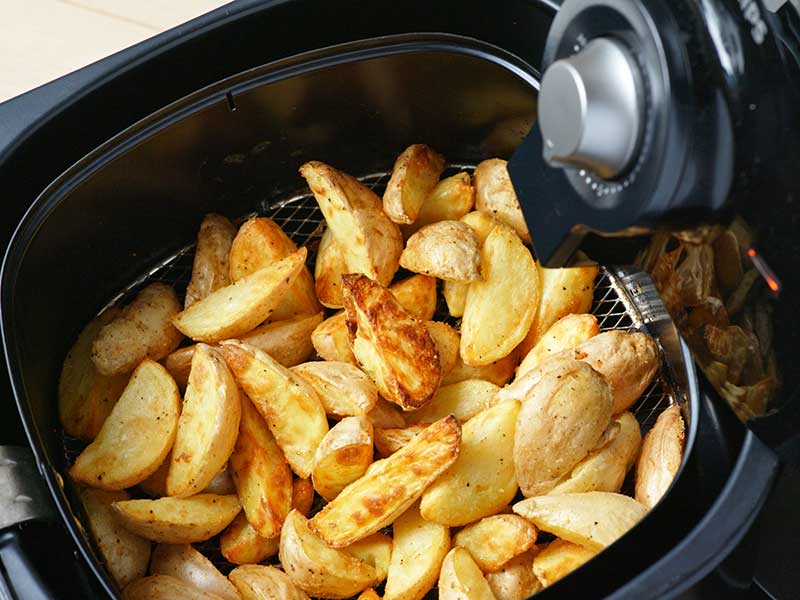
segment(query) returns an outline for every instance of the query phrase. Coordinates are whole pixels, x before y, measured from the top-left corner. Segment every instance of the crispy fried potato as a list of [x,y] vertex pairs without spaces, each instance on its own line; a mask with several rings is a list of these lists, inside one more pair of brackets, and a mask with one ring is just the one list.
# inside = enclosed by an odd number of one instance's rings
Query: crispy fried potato
[[357,361],[350,347],[346,313],[342,311],[328,318],[315,328],[310,337],[315,350],[320,357],[327,361],[343,362],[357,365]]
[[373,428],[371,422],[364,416],[352,416],[343,419],[330,429],[318,447],[314,459],[312,474],[313,486],[322,497],[329,501],[336,497],[345,487],[363,475],[372,462],[373,456]]
[[111,504],[116,501],[129,499],[128,493],[123,491],[109,492],[87,488],[81,488],[80,497],[88,519],[89,528],[106,567],[111,576],[120,588],[124,588],[128,583],[145,576],[150,559],[151,547],[150,542],[128,531],[116,520],[111,509]]
[[470,174],[463,171],[439,181],[423,202],[416,219],[413,224],[403,225],[401,229],[406,239],[425,225],[446,220],[457,220],[471,211],[474,205],[475,195],[471,180]]
[[288,462],[258,410],[246,396],[242,395],[242,416],[235,448],[230,458],[230,464],[236,489],[246,517],[257,533],[266,538],[277,537],[290,508],[293,488],[292,475]]
[[424,203],[434,190],[445,165],[445,159],[431,148],[423,144],[414,144],[405,149],[396,160],[391,177],[386,187],[383,197],[383,210],[394,223],[410,224],[416,221]]
[[546,531],[566,540],[593,550],[599,551],[611,544],[633,527],[648,512],[645,507],[630,497],[619,494],[606,492],[587,492],[583,493],[552,495],[529,498],[513,505],[514,512],[532,521],[541,530]]
[[436,285],[436,278],[425,275],[417,274],[392,284],[389,289],[402,307],[410,313],[414,318],[427,321],[432,319],[436,309],[437,300]]
[[454,545],[465,548],[482,571],[486,573],[497,571],[514,557],[527,551],[535,544],[537,537],[536,528],[525,518],[512,514],[502,514],[484,518],[461,529],[455,536],[453,540]]
[[497,600],[524,600],[541,590],[542,585],[534,574],[532,568],[535,552],[528,551],[512,559],[497,571],[485,575],[488,584]]
[[450,547],[450,536],[448,527],[424,520],[419,513],[419,506],[414,504],[393,523],[393,548],[383,600],[421,600],[434,585],[439,575],[442,563]]
[[449,372],[453,370],[459,361],[460,335],[458,331],[446,323],[434,321],[426,321],[425,325],[438,351],[442,375],[446,376]]
[[464,362],[471,365],[485,365],[507,356],[523,340],[535,317],[539,300],[540,288],[538,268],[528,250],[508,227],[496,226],[486,239],[481,252],[481,261],[484,281],[471,282],[462,322],[460,355]]
[[596,317],[590,314],[569,314],[559,319],[542,335],[537,343],[524,358],[517,369],[517,377],[521,377],[547,359],[564,350],[576,347],[585,341],[599,334],[599,328]]
[[228,340],[221,344],[222,353],[237,380],[266,421],[279,446],[283,451],[293,471],[305,479],[311,474],[314,454],[318,445],[328,431],[328,425],[324,409],[312,387],[289,370],[282,366],[266,353],[236,340]]
[[450,414],[454,415],[462,424],[471,418],[494,404],[493,397],[500,388],[491,382],[477,379],[469,379],[460,382],[440,387],[430,402],[419,410],[408,412],[405,416],[408,424],[431,423]]
[[308,522],[298,511],[292,510],[288,516],[281,533],[279,555],[283,568],[295,584],[313,597],[326,598],[347,598],[376,583],[377,573],[375,567],[359,559],[345,551],[330,547],[319,538],[309,529]]
[[222,496],[211,494],[200,494],[187,498],[172,498],[168,497],[154,500],[144,499],[117,501],[112,504],[112,508],[122,524],[130,531],[152,541],[171,544],[192,543],[206,540],[223,530],[242,509],[238,499],[235,495]]
[[245,514],[241,512],[220,535],[220,550],[225,559],[234,564],[257,564],[278,554],[279,537],[267,538],[260,536],[248,521]]
[[233,240],[236,233],[236,229],[227,217],[216,214],[209,214],[204,217],[199,229],[193,262],[192,276],[187,288],[184,305],[187,308],[199,300],[204,298],[214,291],[230,283],[229,260]]
[[602,376],[584,363],[570,360],[564,362],[563,367],[544,374],[536,385],[532,387],[523,401],[516,427],[513,458],[518,482],[522,492],[526,497],[535,496],[548,492],[580,461],[594,448],[611,421],[613,401],[610,388]]
[[402,428],[406,425],[403,414],[396,405],[390,403],[379,396],[373,409],[367,414],[367,418],[371,421],[374,429]]
[[469,284],[452,281],[444,281],[442,290],[448,309],[449,314],[453,317],[462,317],[466,303],[466,300],[469,288]]
[[307,253],[304,247],[296,252],[227,286],[217,290],[173,317],[173,324],[183,333],[196,341],[215,342],[247,333],[272,316],[303,268]]
[[379,457],[385,458],[399,450],[410,442],[412,438],[425,429],[428,424],[424,423],[401,428],[386,428],[382,429],[376,428],[374,431],[374,436],[375,448]]
[[393,551],[393,542],[392,538],[381,533],[375,533],[346,547],[345,551],[375,568],[376,573],[374,585],[386,579]]
[[366,373],[372,378],[382,396],[407,410],[423,406],[433,396],[442,378],[442,371],[438,350],[425,325],[411,316],[397,301],[390,291],[364,275],[348,274],[343,277],[345,308],[353,353]]
[[125,588],[122,595],[122,600],[222,600],[220,596],[191,587],[181,580],[171,576],[163,575],[152,575],[135,581]]
[[637,466],[636,474],[635,499],[649,509],[656,505],[671,485],[681,465],[685,438],[684,424],[679,407],[676,403],[661,413],[652,429],[646,434]]
[[103,375],[97,370],[91,356],[93,342],[99,331],[118,316],[123,310],[117,307],[111,307],[93,320],[84,328],[67,354],[63,364],[59,382],[58,397],[59,419],[65,432],[69,435],[90,441],[95,438],[127,384],[128,377],[126,373],[110,376]]
[[348,272],[344,257],[338,244],[333,235],[332,230],[328,228],[324,231],[318,247],[314,270],[315,288],[318,299],[323,305],[329,308],[341,308],[343,304],[341,285],[341,275]]
[[438,585],[439,600],[496,600],[488,583],[478,567],[468,552],[459,546],[455,546],[446,556],[442,564]]
[[202,491],[226,464],[236,442],[241,412],[241,405],[237,386],[225,362],[216,349],[199,343],[193,356],[191,370],[172,452],[172,456],[166,482],[168,496],[187,497]]
[[517,366],[519,361],[517,348],[510,353],[505,357],[486,365],[478,366],[473,366],[465,364],[461,359],[460,354],[457,360],[456,365],[442,380],[442,385],[447,385],[471,379],[480,379],[488,381],[498,386],[503,386],[511,379]]
[[386,286],[390,283],[399,265],[399,257],[403,248],[403,240],[399,229],[381,209],[381,200],[368,188],[350,176],[318,161],[312,161],[300,166],[300,172],[307,182],[343,255],[349,273],[362,273]]
[[336,418],[365,415],[373,408],[377,400],[377,389],[369,377],[356,367],[345,362],[333,361],[315,361],[294,366],[291,371],[309,383],[315,390],[324,408],[327,415]]
[[112,410],[94,441],[81,452],[69,472],[73,479],[96,488],[108,490],[118,490],[133,486],[146,479],[157,470],[168,454],[175,438],[180,410],[180,396],[176,385],[165,369],[159,364],[146,358],[136,369],[117,403]]
[[228,576],[236,587],[241,595],[242,600],[309,600],[307,595],[295,585],[287,574],[273,566],[251,565],[244,565],[234,569]]
[[292,508],[296,509],[302,514],[307,517],[312,507],[314,498],[314,489],[311,479],[298,478],[294,480],[292,490],[292,498],[291,502]]
[[533,560],[533,572],[543,586],[547,587],[564,577],[591,559],[598,552],[561,539],[556,539],[545,548],[539,552]]
[[152,283],[140,291],[132,303],[127,306],[108,323],[104,325],[96,335],[91,345],[91,358],[99,373],[108,376],[131,372],[144,359],[160,360],[177,348],[182,339],[182,334],[173,326],[172,319],[180,310],[180,304],[173,288],[163,283]]
[[400,266],[413,272],[429,275],[441,279],[465,283],[481,280],[479,247],[477,238],[472,228],[463,222],[450,220],[433,223],[422,228],[410,237],[400,258]]
[[495,158],[483,161],[476,166],[473,177],[476,194],[475,206],[477,210],[490,214],[513,229],[525,243],[531,244],[531,237],[507,170],[507,161]]
[[165,575],[174,577],[184,582],[195,589],[214,594],[226,600],[240,600],[239,595],[231,582],[204,556],[190,545],[186,544],[158,544],[154,550],[150,568],[150,575]]
[[346,546],[375,532],[391,523],[411,505],[433,481],[455,461],[459,453],[459,445],[461,438],[461,428],[455,418],[450,416],[431,425],[390,457],[373,463],[365,475],[348,486],[331,502],[309,521],[309,527],[329,545],[336,548]]

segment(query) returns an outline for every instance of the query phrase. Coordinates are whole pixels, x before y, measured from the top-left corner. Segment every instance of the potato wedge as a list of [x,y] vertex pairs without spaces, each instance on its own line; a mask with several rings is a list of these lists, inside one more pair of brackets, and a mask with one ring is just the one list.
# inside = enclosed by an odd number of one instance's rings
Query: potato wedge
[[361,593],[358,597],[358,600],[381,600],[379,595],[375,592],[374,588],[368,588]]
[[[153,498],[159,498],[167,495],[167,477],[172,458],[169,455],[155,473],[140,483],[138,487],[146,494]],[[222,495],[236,494],[236,489],[227,465],[222,470],[217,473],[201,492]]]
[[442,290],[448,309],[449,314],[453,317],[462,317],[466,303],[466,300],[470,284],[453,281],[444,281]]
[[512,559],[497,571],[485,575],[488,584],[497,600],[525,600],[542,589],[542,585],[537,578],[532,569],[535,552],[528,551]]
[[314,270],[315,288],[318,299],[325,306],[329,308],[342,308],[343,304],[341,285],[341,276],[349,271],[340,248],[333,235],[332,230],[327,228],[321,237],[317,253]]
[[309,529],[308,522],[298,511],[292,510],[288,516],[281,533],[279,555],[282,566],[293,582],[311,596],[321,598],[347,598],[374,584],[377,575],[375,567],[343,550],[330,547],[319,538]]
[[220,535],[220,550],[225,559],[234,564],[257,564],[278,554],[279,542],[279,536],[268,538],[259,535],[249,522],[244,512],[240,512],[236,517]]
[[209,214],[204,217],[199,229],[193,262],[192,276],[187,288],[184,304],[185,309],[204,298],[214,291],[230,283],[229,259],[233,240],[236,234],[236,229],[227,217],[216,214]]
[[180,408],[180,396],[176,385],[165,369],[159,364],[146,358],[136,369],[117,403],[112,410],[94,441],[81,452],[69,472],[73,479],[93,487],[108,490],[118,490],[133,486],[146,479],[157,470],[171,449],[176,433]]
[[545,373],[536,385],[532,387],[523,401],[515,431],[513,459],[520,489],[526,497],[547,493],[594,448],[611,421],[613,401],[610,388],[603,377],[586,364],[579,361],[570,360],[564,362],[563,367]]
[[221,495],[227,495],[236,493],[236,489],[232,477],[231,473],[227,465],[215,475],[203,491],[205,493],[211,493]]
[[220,532],[234,519],[242,508],[236,495],[221,496],[212,494],[199,494],[188,498],[174,498],[168,497],[154,500],[144,499],[117,501],[111,504],[116,516],[128,530],[146,539],[158,542],[171,544],[192,543],[206,540]]
[[448,374],[443,377],[442,385],[447,385],[471,379],[479,379],[488,381],[498,386],[502,386],[510,381],[519,362],[519,357],[518,352],[515,348],[510,354],[505,357],[486,365],[478,366],[466,365],[459,355],[455,366]]
[[110,376],[102,375],[97,369],[91,356],[94,339],[102,328],[116,318],[123,310],[117,307],[111,307],[86,325],[69,351],[64,361],[59,381],[58,398],[59,419],[65,432],[69,435],[90,441],[94,439],[122,393],[128,381],[127,373]]
[[676,403],[660,414],[655,424],[645,437],[636,470],[635,499],[649,509],[656,505],[671,485],[681,465],[685,440],[684,424],[679,407]]
[[477,165],[473,175],[473,180],[476,194],[475,209],[492,215],[500,221],[511,227],[526,244],[531,244],[531,237],[507,170],[507,161],[495,158],[483,161]]
[[587,266],[562,268],[558,269],[539,268],[541,276],[541,297],[536,317],[522,344],[521,349],[523,355],[527,355],[543,336],[558,320],[567,315],[574,313],[579,314],[588,313],[591,307],[594,293],[594,282],[600,269],[596,264]]
[[619,494],[606,492],[584,492],[586,493],[551,495],[529,498],[513,505],[514,512],[530,520],[541,530],[546,531],[566,540],[598,552],[611,544],[633,527],[648,512],[645,507],[630,497]]
[[313,504],[314,496],[314,489],[311,479],[298,478],[293,481],[291,506],[305,516],[308,517]]
[[594,450],[574,467],[570,473],[550,491],[551,494],[574,493],[594,491],[619,492],[622,486],[627,473],[636,461],[642,441],[639,424],[635,417],[629,412],[625,412],[614,419],[619,425],[619,432],[608,444],[598,450]]
[[488,583],[478,567],[468,552],[459,546],[455,546],[446,556],[442,564],[438,585],[439,600],[496,600]]
[[193,356],[191,370],[173,448],[166,484],[168,496],[187,497],[202,491],[226,464],[236,442],[241,412],[241,404],[237,385],[224,360],[217,350],[205,344],[199,344]]
[[392,538],[381,533],[375,533],[346,547],[344,550],[362,561],[374,567],[376,572],[374,585],[386,579],[393,551],[393,542]]
[[417,274],[392,284],[389,289],[395,297],[398,303],[416,319],[427,321],[432,319],[436,309],[437,300],[436,285],[436,278],[425,275]]
[[367,418],[371,421],[374,429],[404,428],[406,425],[402,411],[395,405],[385,400],[379,396],[373,409],[367,414]]
[[470,226],[476,234],[480,248],[484,245],[486,239],[493,229],[502,222],[488,213],[476,210],[463,216],[460,220]]
[[461,529],[455,536],[453,540],[454,545],[462,547],[467,550],[483,573],[495,572],[514,557],[527,551],[535,544],[537,537],[536,528],[526,519],[514,514],[501,514],[484,518]]
[[288,462],[258,410],[244,394],[242,400],[242,416],[235,448],[230,458],[230,465],[236,489],[246,517],[258,534],[266,538],[277,537],[290,508],[293,488],[292,475]]
[[434,321],[426,321],[425,325],[438,351],[442,375],[445,376],[456,367],[459,361],[460,335],[456,329],[446,323]]
[[191,587],[181,580],[171,576],[163,575],[152,575],[133,582],[124,589],[122,596],[122,600],[222,600],[220,596]]
[[405,416],[406,422],[410,424],[431,423],[450,414],[454,415],[462,424],[471,418],[494,404],[493,397],[500,388],[491,382],[477,379],[470,379],[440,387],[430,402],[419,410],[408,412]]
[[267,319],[271,317],[304,267],[307,251],[304,247],[296,252],[227,286],[217,290],[173,317],[173,324],[183,333],[194,340],[209,343],[246,334]]
[[346,417],[331,428],[317,448],[313,463],[312,478],[314,489],[329,502],[336,497],[345,487],[363,475],[372,462],[373,456],[373,428],[371,422],[364,416]]
[[184,582],[195,589],[214,594],[226,600],[241,600],[233,584],[202,554],[188,544],[158,544],[153,553],[150,569],[150,575],[165,575],[174,577]]
[[457,220],[471,211],[474,205],[475,195],[470,174],[463,171],[439,181],[421,205],[418,215],[414,223],[402,226],[401,229],[406,239],[425,225],[446,220]]
[[455,461],[459,453],[459,445],[461,438],[461,428],[455,418],[451,416],[434,423],[412,439],[407,445],[388,458],[373,463],[365,475],[348,486],[344,490],[309,521],[309,527],[329,545],[336,548],[342,547],[364,538],[391,523],[411,505],[433,481]]
[[90,531],[110,575],[119,587],[123,588],[131,582],[142,577],[146,574],[151,552],[150,542],[128,531],[115,518],[111,508],[113,502],[130,499],[128,493],[123,491],[110,492],[82,487],[80,497],[85,510]]
[[345,362],[354,365],[358,364],[350,346],[346,312],[342,311],[326,319],[313,330],[311,337],[313,346],[319,356],[327,361]]
[[315,361],[305,363],[292,367],[291,371],[309,383],[315,390],[328,416],[336,418],[365,415],[373,408],[377,400],[377,389],[369,377],[356,367],[346,362],[332,361]]
[[384,600],[421,600],[436,583],[444,559],[450,548],[449,528],[423,519],[419,512],[419,506],[415,504],[400,516],[393,524],[393,549],[384,594]]
[[420,407],[430,400],[438,387],[442,377],[442,371],[438,350],[425,325],[411,316],[397,301],[390,291],[364,275],[348,274],[343,277],[345,308],[353,353],[365,372],[372,378],[382,396],[407,410]]
[[229,575],[230,580],[237,588],[242,600],[309,600],[307,594],[297,587],[286,573],[273,566],[251,565],[244,565],[234,569]]
[[484,410],[464,424],[461,447],[458,457],[451,467],[423,492],[420,509],[423,518],[445,525],[458,526],[469,524],[481,518],[495,514],[505,508],[517,493],[517,481],[514,469],[513,453],[514,447],[514,430],[520,408],[519,401],[511,400]]
[[558,538],[552,542],[545,548],[539,552],[533,560],[533,572],[543,587],[550,586],[590,560],[598,552],[587,548]]
[[568,314],[557,321],[542,335],[537,343],[524,358],[517,369],[517,377],[521,377],[526,373],[538,366],[543,361],[562,351],[576,347],[587,340],[599,334],[599,328],[596,317],[590,314]]
[[414,144],[405,149],[399,156],[394,165],[391,177],[386,187],[383,197],[383,210],[394,223],[410,224],[416,221],[424,203],[436,187],[445,165],[445,159],[431,148],[423,144]]
[[424,423],[401,428],[392,428],[380,429],[376,428],[374,431],[374,442],[377,453],[380,458],[385,458],[393,454],[409,443],[411,439],[426,428],[428,424]]
[[132,372],[144,359],[160,360],[176,349],[184,336],[173,326],[172,319],[180,310],[180,304],[173,288],[163,283],[152,283],[140,291],[131,304],[127,306],[108,323],[104,325],[96,335],[91,345],[91,358],[99,373],[109,376]]
[[[539,300],[540,288],[538,268],[529,252],[512,230],[503,226],[496,226],[486,239],[481,252],[483,280],[471,283],[462,321],[460,354],[464,362],[471,365],[485,365],[509,355],[525,337],[536,315]],[[497,310],[500,305],[504,310]]]
[[436,277],[440,279],[465,283],[481,280],[480,263],[480,252],[477,238],[472,228],[463,222],[450,220],[433,223],[422,228],[410,237],[400,257],[400,265],[410,271]]
[[403,248],[403,240],[399,229],[381,209],[381,200],[368,188],[350,176],[318,161],[312,161],[300,166],[300,172],[307,182],[343,255],[349,273],[362,273],[386,286],[390,283],[399,265],[399,257]]
[[278,444],[283,451],[293,471],[305,479],[311,474],[314,452],[329,429],[324,410],[313,388],[264,352],[236,340],[229,340],[222,343],[221,348],[224,357],[242,388],[265,419]]

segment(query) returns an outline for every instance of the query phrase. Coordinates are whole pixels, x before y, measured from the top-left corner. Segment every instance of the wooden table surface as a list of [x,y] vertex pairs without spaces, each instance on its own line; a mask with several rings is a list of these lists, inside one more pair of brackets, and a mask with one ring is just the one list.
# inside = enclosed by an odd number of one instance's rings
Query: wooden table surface
[[230,0],[0,0],[0,102],[29,90],[227,3]]

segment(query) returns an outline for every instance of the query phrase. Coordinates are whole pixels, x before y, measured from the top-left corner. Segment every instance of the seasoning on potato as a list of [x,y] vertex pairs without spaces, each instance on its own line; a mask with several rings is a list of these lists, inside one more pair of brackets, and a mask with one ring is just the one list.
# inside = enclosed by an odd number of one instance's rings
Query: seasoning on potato
[[441,221],[423,227],[409,238],[400,259],[400,265],[410,271],[436,277],[440,279],[466,283],[480,280],[480,252],[477,238],[471,227],[461,221]]
[[490,214],[513,229],[525,243],[530,244],[531,237],[507,170],[507,161],[495,158],[483,161],[477,165],[473,177],[476,195],[475,208],[480,211]]

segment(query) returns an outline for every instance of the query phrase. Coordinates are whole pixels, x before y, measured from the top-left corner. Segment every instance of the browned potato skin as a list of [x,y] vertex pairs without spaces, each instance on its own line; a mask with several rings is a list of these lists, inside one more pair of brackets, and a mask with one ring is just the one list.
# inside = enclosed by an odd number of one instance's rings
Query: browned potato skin
[[590,560],[598,552],[558,538],[552,542],[537,554],[533,561],[533,572],[544,587],[550,586]]
[[225,217],[217,214],[209,214],[204,217],[199,229],[193,263],[192,276],[186,291],[184,307],[188,307],[205,297],[210,293],[230,283],[229,264],[230,251],[236,230],[232,223]]
[[480,379],[488,381],[498,386],[502,386],[508,383],[514,375],[514,372],[519,363],[519,357],[518,352],[515,348],[510,354],[503,358],[486,365],[478,366],[473,366],[465,364],[459,356],[455,366],[448,374],[443,377],[442,385],[447,385],[470,379]]
[[152,575],[133,582],[124,589],[122,596],[122,600],[222,600],[220,596],[188,586],[184,581],[168,575]]
[[317,492],[328,501],[332,500],[348,485],[363,475],[373,460],[373,428],[371,422],[364,416],[345,418],[331,428],[318,447],[315,455],[312,476],[313,485]]
[[374,431],[374,438],[375,448],[380,458],[385,458],[395,453],[411,441],[411,439],[426,428],[429,424],[425,423],[401,428],[376,428]]
[[661,413],[652,429],[645,436],[636,472],[635,499],[649,509],[656,505],[672,483],[681,465],[685,440],[685,429],[679,406],[675,404]]
[[461,172],[441,180],[423,202],[415,222],[401,227],[406,239],[423,226],[439,221],[459,219],[473,209],[475,198],[475,192],[471,180],[470,174],[466,172]]
[[517,378],[538,366],[542,362],[560,352],[577,346],[589,339],[599,334],[599,328],[596,317],[590,314],[569,314],[556,321],[540,338],[536,344],[524,358],[517,369]]
[[467,283],[481,280],[480,265],[480,251],[477,236],[470,226],[460,221],[451,220],[433,223],[422,228],[410,237],[400,258],[400,265],[413,272],[425,274],[445,280]]
[[226,600],[240,600],[237,590],[226,577],[204,556],[190,545],[158,544],[153,553],[150,569],[150,575],[165,575],[174,577],[182,581],[189,586],[202,591],[214,594]]
[[337,361],[313,361],[292,367],[291,371],[305,380],[314,388],[325,410],[326,414],[334,418],[364,415],[374,408],[378,395],[376,387],[369,377],[356,367],[349,363]]
[[496,572],[514,557],[527,551],[535,544],[537,537],[536,528],[528,521],[522,517],[512,514],[502,514],[487,517],[465,527],[456,534],[453,540],[454,545],[460,546],[466,549],[484,573]]
[[396,160],[391,177],[387,185],[383,198],[383,210],[394,223],[408,224],[415,222],[427,197],[431,194],[438,182],[445,165],[445,159],[431,148],[423,144],[414,144],[405,149]]
[[502,222],[512,227],[515,231],[526,244],[531,244],[531,237],[507,170],[507,161],[495,158],[486,160],[478,164],[473,175],[473,181],[476,193],[475,208],[479,211],[489,213]]
[[443,561],[438,586],[440,600],[496,600],[488,583],[468,552],[459,546],[455,546],[447,555]]
[[273,566],[253,565],[244,565],[234,569],[229,575],[230,580],[234,583],[241,594],[242,600],[308,600],[308,596],[294,584],[286,573]]
[[260,536],[248,521],[243,511],[234,519],[222,533],[220,537],[220,550],[225,559],[234,564],[256,564],[278,554],[279,544],[279,537],[267,538]]
[[144,359],[160,360],[177,348],[184,336],[173,326],[172,319],[181,309],[177,296],[173,288],[163,283],[152,283],[138,293],[132,303],[124,308],[121,313],[99,331],[92,344],[92,359],[99,373],[108,376],[131,372]]
[[486,574],[486,579],[494,595],[497,600],[524,600],[542,589],[542,585],[534,573],[532,567],[535,555],[535,551],[528,551],[512,559],[495,572]]
[[328,308],[342,308],[343,302],[340,276],[348,272],[346,264],[340,248],[330,229],[326,229],[321,238],[317,252],[314,273],[316,294],[320,302]]

